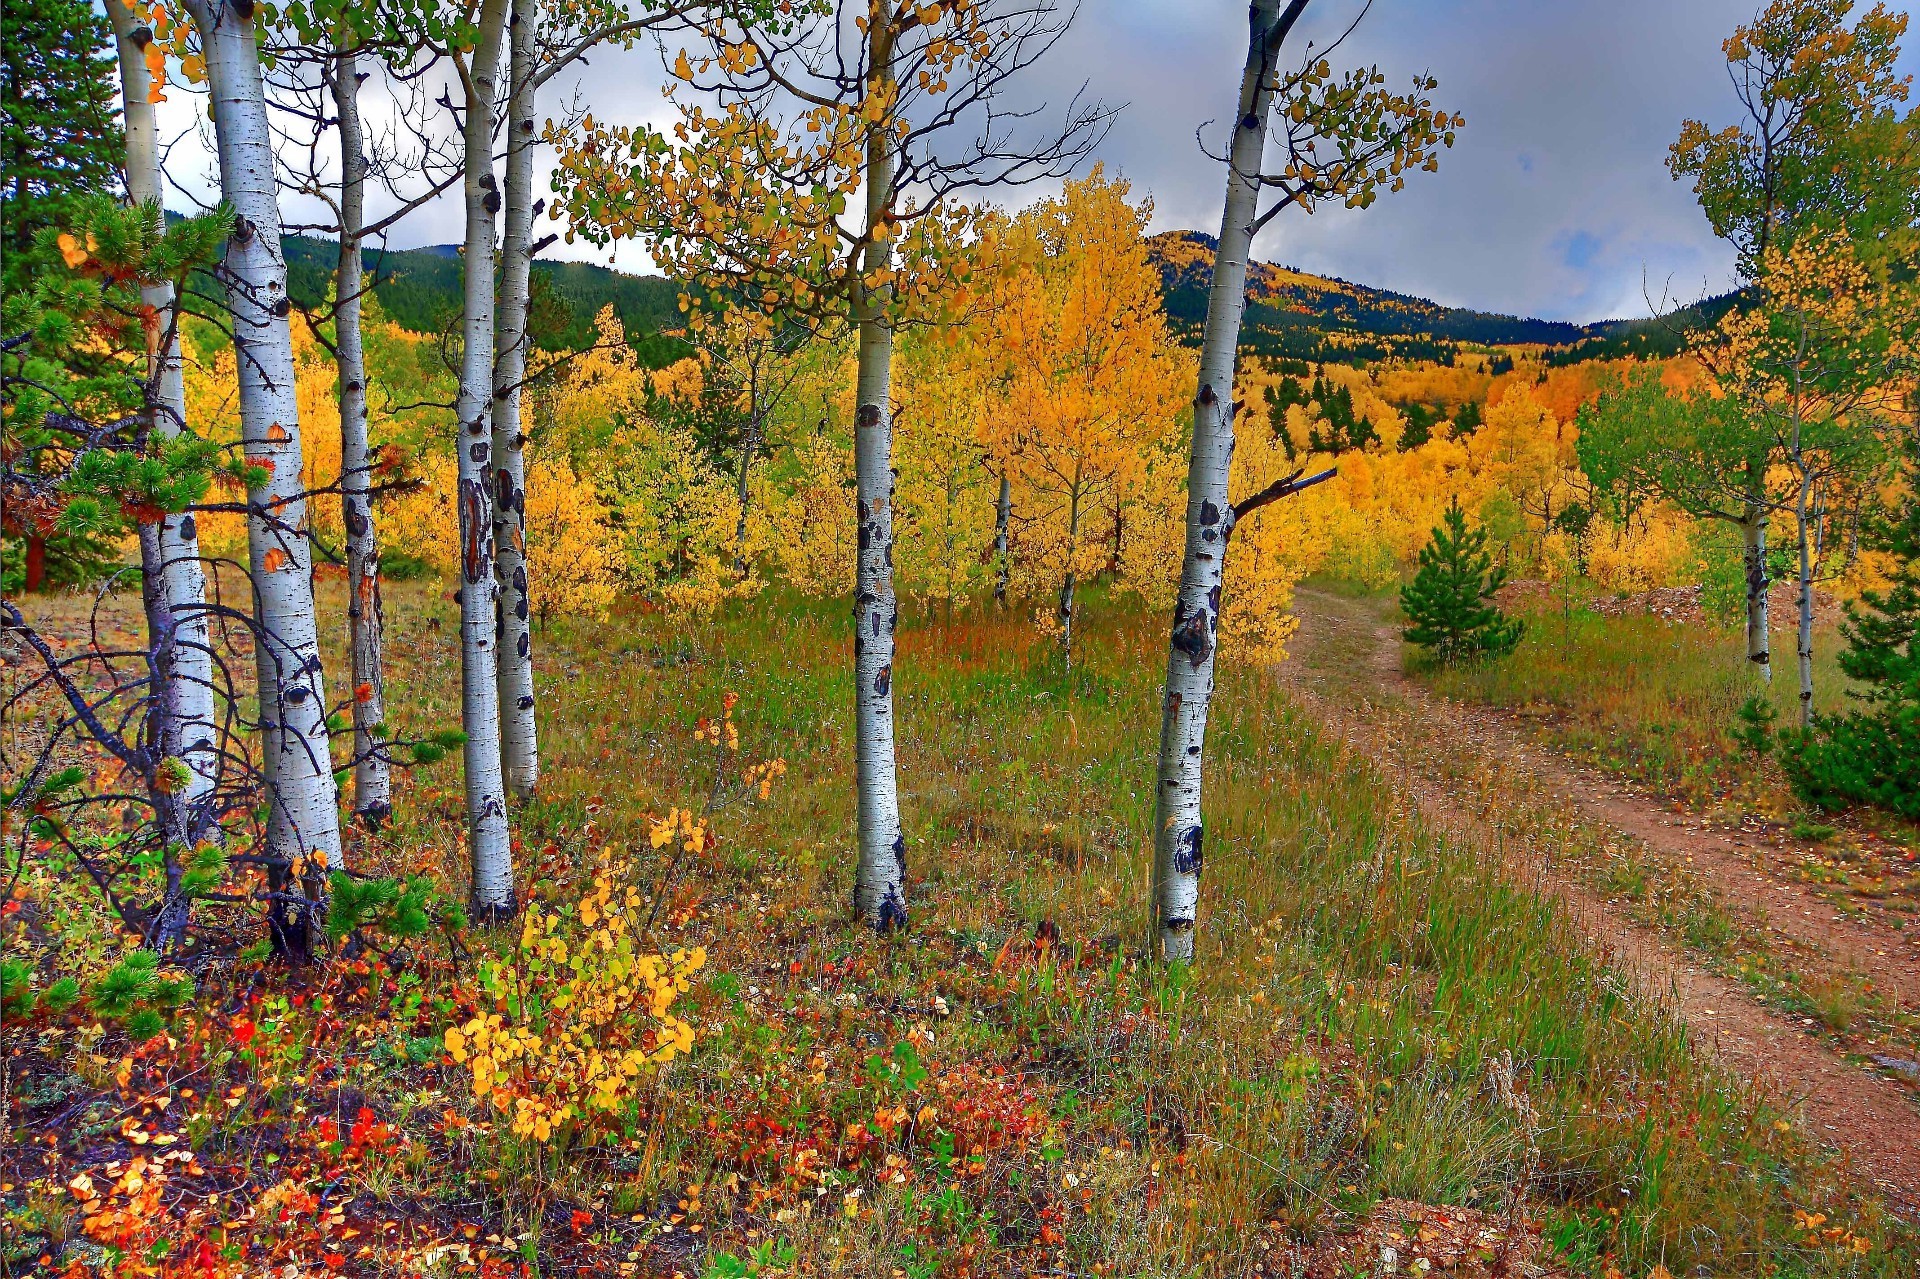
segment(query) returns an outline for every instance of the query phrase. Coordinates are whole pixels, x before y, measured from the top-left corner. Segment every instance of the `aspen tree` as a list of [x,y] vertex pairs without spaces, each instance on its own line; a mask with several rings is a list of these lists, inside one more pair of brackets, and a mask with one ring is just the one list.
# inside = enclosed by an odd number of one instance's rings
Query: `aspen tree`
[[[842,0],[803,14],[701,23],[699,54],[683,49],[674,60],[680,118],[669,137],[644,129],[592,126],[562,158],[562,208],[575,230],[601,243],[628,234],[648,237],[656,259],[686,283],[827,325],[849,324],[857,334],[854,425],[858,541],[854,595],[858,844],[853,906],[881,932],[906,926],[906,840],[898,800],[893,710],[895,599],[893,575],[894,468],[892,357],[898,328],[941,315],[974,217],[960,199],[980,190],[1066,173],[1103,130],[1110,113],[1074,104],[1057,133],[1029,143],[1014,135],[1029,115],[1008,115],[1001,98],[1008,84],[1057,42],[1067,19],[1049,0]],[[699,294],[685,299],[698,324]]]
[[[1920,111],[1899,112],[1909,87],[1896,68],[1908,19],[1877,3],[1851,27],[1845,25],[1853,0],[1773,0],[1748,23],[1740,25],[1723,45],[1740,119],[1723,128],[1688,119],[1669,152],[1669,168],[1676,180],[1692,179],[1700,205],[1716,233],[1735,245],[1745,280],[1758,280],[1771,251],[1813,228],[1850,227],[1857,244],[1877,243],[1883,251],[1909,243],[1920,216],[1920,185],[1912,177],[1920,158]],[[1770,682],[1767,523],[1776,501],[1767,474],[1775,459],[1762,431],[1733,463],[1742,485],[1737,524],[1742,537],[1748,659],[1763,682]]]
[[[280,11],[280,42],[267,83],[269,104],[312,131],[303,148],[283,124],[283,183],[326,204],[334,215],[331,223],[285,228],[290,231],[332,234],[337,244],[331,303],[307,311],[307,332],[329,349],[336,369],[334,395],[339,415],[341,536],[347,568],[347,621],[352,723],[353,813],[369,826],[381,823],[391,812],[391,762],[385,732],[384,645],[374,455],[369,440],[368,372],[363,331],[363,299],[369,287],[363,247],[457,181],[459,169],[443,144],[420,125],[409,125],[418,146],[402,156],[388,136],[368,135],[361,100],[372,69],[392,65],[400,74],[391,81],[411,81],[422,57],[446,41],[459,20],[435,8],[387,0],[306,0]],[[369,184],[376,181],[399,203],[383,217],[369,222],[366,212]],[[393,103],[403,121],[424,114],[424,96],[416,80],[414,101]],[[337,139],[337,173],[328,172],[321,141],[331,128]],[[321,327],[330,318],[332,338]]]
[[1786,508],[1794,519],[1800,725],[1810,729],[1814,715],[1814,587],[1831,552],[1829,532],[1834,516],[1859,503],[1847,499],[1866,485],[1886,456],[1882,435],[1903,410],[1920,360],[1920,303],[1910,282],[1888,280],[1868,268],[1844,232],[1814,232],[1788,248],[1772,247],[1763,255],[1760,306],[1728,314],[1711,341],[1696,345],[1696,353],[1714,374],[1720,393],[1772,435],[1773,452],[1792,478]]
[[1008,258],[1018,263],[1003,287],[994,336],[1009,374],[1004,406],[987,420],[995,426],[994,447],[1025,503],[1019,579],[1043,577],[1055,611],[1048,629],[1059,635],[1064,660],[1070,665],[1076,592],[1080,580],[1117,564],[1110,533],[1095,519],[1137,495],[1151,451],[1175,429],[1178,406],[1157,274],[1142,237],[1152,206],[1129,204],[1130,187],[1096,169],[1087,179],[1069,182],[1058,199],[1043,201],[1014,220],[1008,235],[1016,242]]
[[470,48],[455,55],[465,99],[463,127],[465,222],[462,327],[464,347],[456,412],[457,508],[460,536],[459,588],[465,788],[471,875],[471,912],[476,921],[494,921],[512,917],[517,904],[502,765],[497,653],[491,412],[494,399],[495,235],[502,200],[493,169],[493,122],[498,100],[509,0],[481,0]]
[[[1167,960],[1193,960],[1204,840],[1201,805],[1206,723],[1212,695],[1226,552],[1234,525],[1253,511],[1332,474],[1288,476],[1234,504],[1228,500],[1233,447],[1235,369],[1252,243],[1257,232],[1283,209],[1338,200],[1351,209],[1367,207],[1383,186],[1398,191],[1408,170],[1437,168],[1437,152],[1463,121],[1433,107],[1427,96],[1438,82],[1422,74],[1405,95],[1390,92],[1380,71],[1369,67],[1336,75],[1324,51],[1309,44],[1297,69],[1282,72],[1280,54],[1310,0],[1255,0],[1250,9],[1248,51],[1226,150],[1226,196],[1203,335],[1190,460],[1184,554],[1171,634],[1155,792],[1154,918],[1160,952]],[[1282,167],[1266,169],[1269,131],[1282,143]],[[1258,206],[1263,192],[1274,192],[1274,203],[1263,213]]]
[[551,79],[598,47],[611,43],[629,46],[637,32],[681,18],[680,7],[662,0],[647,0],[636,14],[605,0],[583,3],[510,0],[507,31],[506,141],[491,426],[493,546],[498,638],[495,655],[503,778],[510,793],[521,799],[534,793],[539,775],[535,674],[532,657],[533,584],[529,576],[525,447],[528,433],[523,418],[530,349],[531,262],[555,237],[534,238],[533,150],[539,139],[536,96]]
[[[234,228],[222,266],[237,361],[242,438],[247,460],[263,478],[248,491],[249,566],[257,621],[256,657],[264,773],[271,805],[266,850],[276,868],[339,867],[341,856],[338,798],[330,757],[326,699],[312,584],[296,385],[275,166],[252,5],[244,0],[187,0],[186,7],[200,35],[209,85],[222,197],[234,212]],[[305,920],[283,908],[276,917],[276,943],[300,951],[306,947]]]
[[[151,610],[171,633],[167,685],[159,700],[166,723],[162,733],[189,772],[178,806],[187,814],[197,814],[220,769],[213,752],[218,738],[205,580],[194,515],[166,512],[152,530],[142,529],[143,573],[148,591],[159,589],[158,607]],[[128,200],[135,205],[162,204],[156,104],[164,90],[164,80],[154,77],[147,50],[160,51],[153,32],[126,0],[107,0],[119,61],[125,137],[125,174]],[[188,429],[177,301],[172,283],[158,282],[142,289],[142,303],[150,309],[148,395],[151,433],[162,439],[176,436]],[[204,832],[190,828],[179,833],[190,846]]]

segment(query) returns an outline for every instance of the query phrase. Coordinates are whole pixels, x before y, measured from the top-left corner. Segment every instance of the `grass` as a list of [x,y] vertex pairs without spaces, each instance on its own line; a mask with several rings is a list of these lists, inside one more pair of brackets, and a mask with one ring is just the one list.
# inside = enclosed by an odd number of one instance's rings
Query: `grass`
[[[941,625],[903,619],[895,689],[915,923],[907,936],[881,941],[849,921],[852,702],[844,605],[769,597],[709,622],[626,608],[606,623],[558,623],[540,634],[544,781],[517,819],[535,901],[570,902],[598,857],[662,905],[661,944],[706,946],[708,965],[687,997],[701,1040],[636,1096],[600,1140],[553,1151],[511,1137],[435,1051],[468,972],[421,971],[415,998],[342,999],[361,1049],[313,1057],[330,1034],[311,1011],[276,998],[273,1082],[237,1113],[210,1107],[195,1140],[260,1183],[272,1125],[365,1103],[396,1131],[390,1154],[338,1171],[333,1193],[362,1195],[356,1215],[410,1215],[450,1233],[467,1220],[504,1255],[647,1273],[1255,1275],[1287,1273],[1327,1236],[1351,1232],[1388,1196],[1466,1207],[1508,1224],[1532,1217],[1569,1269],[1740,1275],[1909,1275],[1920,1244],[1765,1103],[1697,1060],[1683,1027],[1584,951],[1556,907],[1500,877],[1487,847],[1422,822],[1383,771],[1319,725],[1274,672],[1225,666],[1210,739],[1209,848],[1198,965],[1172,970],[1141,962],[1163,621],[1089,601],[1085,658],[1069,676],[1024,625],[989,613]],[[745,757],[782,757],[789,771],[770,793],[714,815],[717,844],[685,859],[649,847],[649,819],[711,793],[713,758],[691,735],[733,692]],[[402,732],[450,723],[458,703],[451,604],[421,589],[395,590],[391,694]],[[367,866],[430,869],[461,891],[457,777],[443,770],[406,786],[399,820],[360,851]],[[1808,1233],[1794,1213],[1819,1213],[1866,1241],[1864,1253]],[[208,1099],[237,1078],[232,1061],[196,1081]],[[56,1192],[74,1166],[32,1174]]]
[[[1798,688],[1790,634],[1777,635],[1773,682],[1763,689],[1747,667],[1739,635],[1729,628],[1680,626],[1648,615],[1603,616],[1582,608],[1531,611],[1528,634],[1511,658],[1498,662],[1453,667],[1433,673],[1433,687],[1446,695],[1537,715],[1551,740],[1605,768],[1628,775],[1699,807],[1744,806],[1784,817],[1784,786],[1772,765],[1757,766],[1733,736],[1740,705],[1757,691],[1766,692],[1782,726],[1797,722]],[[1815,632],[1817,710],[1841,709],[1848,681],[1835,662],[1842,639],[1831,625]]]

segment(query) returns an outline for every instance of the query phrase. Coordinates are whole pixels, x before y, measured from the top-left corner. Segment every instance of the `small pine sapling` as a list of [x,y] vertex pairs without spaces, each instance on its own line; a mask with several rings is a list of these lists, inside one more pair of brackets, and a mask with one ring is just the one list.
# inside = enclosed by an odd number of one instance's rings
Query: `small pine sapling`
[[1456,499],[1449,507],[1440,526],[1434,529],[1431,543],[1419,553],[1419,573],[1401,591],[1401,605],[1411,624],[1403,632],[1404,639],[1427,648],[1443,664],[1470,657],[1500,658],[1512,652],[1525,632],[1524,620],[1506,617],[1492,600],[1506,580],[1506,571],[1493,565],[1484,528],[1470,528]]

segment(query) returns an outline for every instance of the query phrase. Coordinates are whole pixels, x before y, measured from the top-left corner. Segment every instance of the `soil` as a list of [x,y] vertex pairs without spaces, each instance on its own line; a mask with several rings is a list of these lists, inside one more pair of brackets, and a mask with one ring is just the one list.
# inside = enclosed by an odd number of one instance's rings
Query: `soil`
[[[1532,738],[1517,716],[1436,696],[1403,675],[1400,637],[1375,604],[1304,590],[1299,595],[1299,660],[1287,665],[1298,693],[1355,748],[1395,775],[1431,822],[1487,836],[1482,845],[1501,848],[1510,874],[1558,899],[1611,964],[1636,976],[1645,997],[1665,1001],[1724,1068],[1791,1108],[1804,1128],[1843,1154],[1902,1214],[1920,1220],[1920,1108],[1901,1083],[1852,1063],[1804,1023],[1768,1010],[1739,982],[1709,970],[1663,930],[1635,921],[1628,907],[1520,847],[1529,841],[1498,839],[1497,822],[1437,760],[1441,752],[1406,747],[1420,741],[1441,743],[1503,773],[1500,784],[1560,810],[1565,817],[1638,842],[1659,862],[1686,866],[1739,924],[1761,931],[1788,953],[1801,978],[1866,976],[1910,1011],[1920,1005],[1920,927],[1886,911],[1840,911],[1814,887],[1782,875],[1783,864],[1753,828],[1707,823],[1598,771],[1562,758]],[[1901,1065],[1912,1055],[1895,1049],[1884,1060]]]

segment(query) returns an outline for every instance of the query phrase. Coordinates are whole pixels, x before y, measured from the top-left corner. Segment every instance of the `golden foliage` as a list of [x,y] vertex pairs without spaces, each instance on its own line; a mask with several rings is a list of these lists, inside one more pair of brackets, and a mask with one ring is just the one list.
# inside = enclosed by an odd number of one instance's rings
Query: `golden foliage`
[[[509,1117],[514,1134],[543,1143],[559,1138],[563,1143],[614,1124],[636,1099],[639,1083],[655,1069],[693,1047],[694,1025],[674,1015],[674,1005],[706,958],[703,947],[653,955],[640,944],[644,903],[636,889],[621,886],[622,873],[609,853],[595,871],[592,889],[572,904],[552,910],[531,906],[524,917],[517,951],[508,959],[487,958],[480,969],[483,1005],[465,1024],[447,1030],[443,1044],[452,1060],[466,1070],[473,1093]],[[701,842],[705,831],[691,823],[668,836]]]

